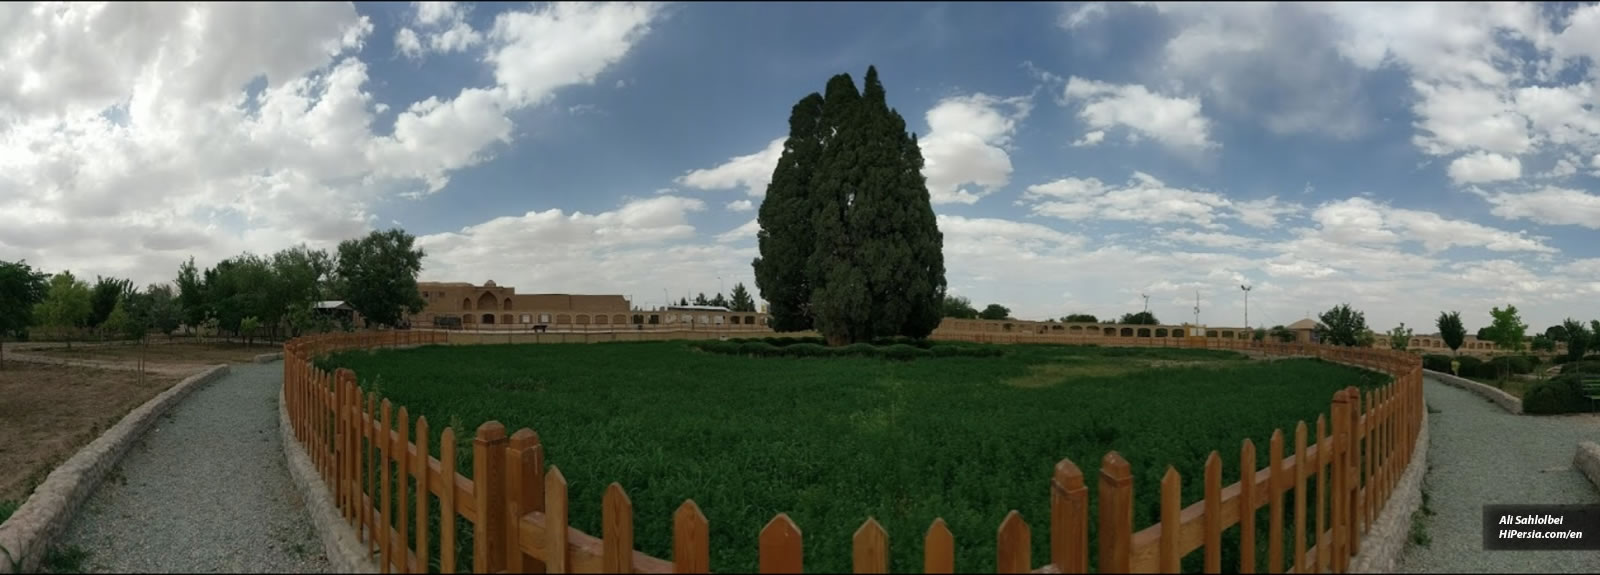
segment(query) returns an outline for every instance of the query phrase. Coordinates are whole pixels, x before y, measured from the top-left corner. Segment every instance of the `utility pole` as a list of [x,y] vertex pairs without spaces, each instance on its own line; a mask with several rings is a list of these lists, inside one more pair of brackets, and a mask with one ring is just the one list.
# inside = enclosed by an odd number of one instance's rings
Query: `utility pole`
[[1245,322],[1244,327],[1249,330],[1248,313],[1248,293],[1252,290],[1252,286],[1242,285],[1240,287],[1244,293],[1245,301],[1245,310],[1244,314]]
[[668,294],[668,289],[663,287],[664,303],[663,310],[671,306],[670,297]]
[[1148,302],[1149,296],[1146,294],[1140,294],[1144,301],[1144,312],[1148,313]]
[[723,287],[724,287],[722,276],[719,274],[717,278],[719,282],[719,289],[718,294],[720,295],[724,293]]
[[1199,325],[1200,303],[1200,298],[1197,289],[1196,292],[1196,302],[1194,308],[1194,313],[1195,317],[1194,324],[1198,329]]

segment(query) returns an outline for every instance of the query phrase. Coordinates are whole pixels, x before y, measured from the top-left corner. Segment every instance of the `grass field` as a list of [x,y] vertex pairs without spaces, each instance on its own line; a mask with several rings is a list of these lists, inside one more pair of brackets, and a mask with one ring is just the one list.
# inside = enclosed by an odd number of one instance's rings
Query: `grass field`
[[[921,572],[922,535],[935,517],[944,517],[957,541],[958,570],[992,571],[997,527],[1009,509],[1018,509],[1034,530],[1034,565],[1048,561],[1049,481],[1053,465],[1065,456],[1081,466],[1093,486],[1102,455],[1118,450],[1134,467],[1137,527],[1156,523],[1160,476],[1171,463],[1185,476],[1185,502],[1201,497],[1201,465],[1213,449],[1224,457],[1224,484],[1237,480],[1239,445],[1253,438],[1264,465],[1272,430],[1284,429],[1289,451],[1295,421],[1313,422],[1342,386],[1379,386],[1388,377],[1314,360],[1251,361],[1231,352],[1017,345],[998,358],[934,358],[903,362],[858,358],[805,359],[736,357],[693,351],[683,341],[617,344],[442,347],[342,354],[324,362],[325,367],[352,367],[364,386],[430,419],[434,445],[446,424],[458,429],[461,472],[470,473],[472,431],[485,420],[500,420],[510,431],[529,426],[541,434],[549,463],[559,465],[571,484],[571,523],[583,531],[599,535],[603,489],[611,482],[622,483],[633,501],[636,546],[645,553],[670,559],[672,513],[684,499],[694,498],[710,521],[713,571],[756,571],[758,530],[778,512],[787,512],[803,530],[807,570],[849,572],[852,532],[871,515],[890,533],[892,571]],[[1238,559],[1225,554],[1224,565],[1236,569]]]

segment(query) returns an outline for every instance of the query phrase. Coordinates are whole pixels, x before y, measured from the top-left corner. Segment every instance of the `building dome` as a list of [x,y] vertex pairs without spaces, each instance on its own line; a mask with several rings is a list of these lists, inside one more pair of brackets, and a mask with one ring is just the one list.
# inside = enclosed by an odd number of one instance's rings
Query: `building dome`
[[495,282],[492,280],[488,280],[484,285],[484,287],[488,288],[492,288],[497,287]]

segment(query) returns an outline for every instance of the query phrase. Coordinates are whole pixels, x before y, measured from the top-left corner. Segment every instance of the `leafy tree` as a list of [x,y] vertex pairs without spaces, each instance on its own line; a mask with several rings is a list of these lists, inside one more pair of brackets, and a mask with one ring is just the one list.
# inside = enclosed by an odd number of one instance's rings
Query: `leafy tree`
[[680,300],[677,305],[680,306],[687,306],[689,305],[689,301],[685,298],[680,298]]
[[733,311],[742,312],[755,312],[756,309],[754,301],[746,287],[741,282],[736,284],[731,293],[730,300],[730,306]]
[[964,296],[960,296],[945,294],[943,301],[943,313],[944,317],[960,319],[975,319],[979,317],[979,312],[971,303],[970,299]]
[[1099,321],[1094,315],[1078,313],[1076,314],[1070,314],[1062,318],[1061,321],[1065,323],[1098,323]]
[[1363,334],[1367,329],[1363,313],[1355,310],[1346,303],[1331,308],[1319,316],[1322,341],[1328,344],[1346,346],[1359,346]]
[[1391,349],[1401,351],[1408,349],[1413,335],[1413,330],[1405,327],[1404,322],[1400,322],[1399,326],[1389,331],[1387,335]]
[[1459,312],[1453,311],[1447,313],[1442,311],[1435,323],[1440,333],[1441,337],[1454,354],[1464,344],[1466,332],[1461,320]]
[[990,320],[1000,320],[1010,318],[1010,309],[999,304],[990,304],[979,313],[979,319]]
[[401,322],[406,315],[420,312],[426,306],[417,287],[416,278],[422,267],[421,262],[425,254],[422,249],[412,247],[416,238],[397,228],[382,232],[376,231],[359,240],[345,240],[338,245],[337,274],[347,291],[344,299],[371,324],[392,326]]
[[[45,299],[36,305],[34,315],[43,325],[68,331],[84,326],[90,317],[91,309],[91,289],[87,283],[79,280],[67,270],[51,277]],[[67,341],[69,349],[73,340],[69,334]]]
[[187,261],[180,265],[180,270],[175,283],[178,290],[178,304],[179,316],[182,321],[191,331],[203,324],[207,318],[210,312],[206,305],[205,287],[202,275],[195,265],[194,258],[190,257]]
[[[107,330],[118,335],[127,335],[138,326],[137,322],[132,321],[127,309],[128,298],[119,298],[112,310],[101,325]],[[137,341],[143,337],[131,337]]]
[[1549,339],[1554,342],[1564,342],[1568,341],[1568,332],[1563,324],[1556,324],[1548,327],[1543,333]]
[[[46,298],[49,286],[47,275],[41,272],[33,270],[25,261],[13,262],[0,262],[0,340],[9,335],[21,336],[34,321],[34,311],[36,306]],[[0,367],[3,367],[3,346],[0,346]]]
[[[1527,327],[1522,321],[1515,306],[1508,304],[1504,310],[1498,307],[1493,308],[1491,312],[1493,319],[1489,332],[1498,350],[1510,352],[1522,351]],[[1501,373],[1501,379],[1504,380],[1508,374],[1509,368],[1509,362],[1502,362]]]
[[265,297],[265,305],[258,312],[258,317],[271,335],[276,336],[280,329],[289,327],[291,314],[297,309],[324,299],[324,295],[331,291],[330,284],[334,266],[333,259],[325,251],[308,249],[304,244],[274,253],[270,261],[274,281]]
[[942,242],[922,172],[923,162],[916,138],[905,130],[905,120],[887,105],[886,93],[874,67],[869,69],[861,92],[847,73],[830,78],[823,95],[809,94],[792,109],[789,137],[758,216],[761,257],[754,261],[758,287],[769,304],[776,330],[791,331],[815,327],[834,346],[886,336],[927,337],[941,321],[945,288]]
[[172,332],[178,328],[181,323],[180,308],[171,286],[167,284],[152,284],[145,289],[144,294],[148,319],[151,328],[165,334],[170,338]]
[[[91,292],[91,311],[87,323],[88,327],[95,328],[99,327],[106,322],[113,309],[122,298],[132,290],[132,284],[130,280],[111,277],[98,277]],[[117,329],[111,329],[112,332],[117,333]]]
[[1530,349],[1537,351],[1542,351],[1551,352],[1555,351],[1556,341],[1543,333],[1534,335],[1530,343]]
[[1376,346],[1378,337],[1376,333],[1369,329],[1363,329],[1357,334],[1355,347],[1366,348],[1370,348]]
[[700,306],[706,306],[710,305],[710,301],[703,292],[698,294],[693,303],[693,305]]
[[261,326],[260,320],[254,316],[249,316],[242,319],[240,328],[246,339],[246,346],[253,345],[253,338],[258,330]]
[[1253,341],[1260,342],[1264,341],[1268,335],[1268,331],[1263,328],[1258,328],[1252,331],[1252,337]]
[[709,305],[723,307],[730,307],[727,299],[719,292],[709,301]]
[[1139,325],[1159,325],[1160,323],[1152,313],[1147,311],[1136,312],[1124,314],[1119,321],[1120,324]]
[[1600,342],[1600,333],[1586,329],[1583,323],[1574,319],[1568,318],[1561,323],[1567,336],[1567,346],[1566,357],[1568,361],[1580,361],[1589,348]]
[[1291,330],[1282,325],[1276,325],[1269,329],[1269,335],[1281,343],[1293,343],[1296,339],[1296,334]]
[[1475,334],[1475,336],[1478,341],[1489,342],[1494,341],[1495,337],[1492,326],[1486,326],[1479,329]]

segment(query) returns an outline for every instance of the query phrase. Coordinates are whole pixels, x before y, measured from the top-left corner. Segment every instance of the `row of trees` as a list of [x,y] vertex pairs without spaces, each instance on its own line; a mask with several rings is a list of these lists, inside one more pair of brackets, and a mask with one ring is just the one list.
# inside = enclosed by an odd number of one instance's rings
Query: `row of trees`
[[30,328],[43,327],[71,335],[88,330],[98,334],[140,339],[152,330],[170,334],[182,324],[191,329],[219,330],[248,338],[262,332],[272,338],[336,329],[332,320],[315,312],[316,301],[341,298],[363,316],[369,325],[393,326],[425,306],[415,284],[424,252],[413,247],[414,237],[396,228],[341,242],[334,254],[297,245],[267,257],[246,253],[201,270],[190,257],[180,268],[174,284],[153,284],[141,290],[126,279],[99,276],[92,285],[66,270],[50,276],[24,262],[0,262],[0,333],[23,339]]
[[[729,297],[725,297],[719,292],[713,298],[709,298],[702,292],[693,300],[692,305],[700,306],[718,306],[727,308],[731,311],[738,312],[755,312],[756,308],[754,300],[742,282],[736,284]],[[686,298],[681,298],[677,305],[684,306],[691,305],[691,301]]]

